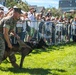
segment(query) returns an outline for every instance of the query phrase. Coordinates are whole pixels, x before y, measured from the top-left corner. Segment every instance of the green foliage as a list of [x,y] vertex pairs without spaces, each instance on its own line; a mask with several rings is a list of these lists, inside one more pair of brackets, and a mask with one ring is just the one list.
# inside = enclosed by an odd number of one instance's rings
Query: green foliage
[[[72,42],[67,44],[62,45],[52,46],[46,49],[47,50],[36,49],[38,50],[33,50],[33,52],[25,58],[23,66],[23,69],[19,69],[13,68],[9,62],[5,60],[0,66],[0,74],[3,75],[76,75],[76,43]],[[20,55],[18,54],[16,54],[17,61],[18,65],[20,61]]]
[[57,9],[53,7],[54,8],[47,8],[45,12],[48,13],[46,12],[50,9],[53,16],[58,16],[62,15],[62,13],[60,9]]
[[6,6],[9,7],[17,6],[18,7],[25,11],[28,11],[29,7],[28,9],[28,4],[27,3],[22,1],[18,2],[14,0],[6,0]]
[[74,17],[76,17],[76,13],[75,12]]
[[76,18],[76,12],[66,12],[66,17],[68,18],[72,18],[73,20],[75,16]]
[[6,0],[6,6],[8,7],[12,7],[17,4],[17,2],[13,0],[12,1],[10,0]]
[[27,11],[29,10],[29,8],[27,4],[23,2],[21,2],[16,5],[16,6],[20,8],[22,8],[22,10]]

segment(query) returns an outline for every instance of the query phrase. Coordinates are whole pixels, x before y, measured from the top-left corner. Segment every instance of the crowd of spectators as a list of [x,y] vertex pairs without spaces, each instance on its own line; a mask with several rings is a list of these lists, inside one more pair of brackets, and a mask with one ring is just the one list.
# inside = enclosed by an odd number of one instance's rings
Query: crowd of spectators
[[[44,35],[39,33],[40,29],[40,28],[43,29],[45,28],[41,28],[42,25],[46,23],[48,25],[44,27],[47,28],[48,32],[49,30],[49,29],[51,26],[49,28],[48,23],[49,22],[53,22],[55,26],[57,23],[65,23],[67,25],[71,24],[69,25],[76,25],[76,16],[73,18],[68,18],[66,17],[66,13],[63,13],[62,16],[53,16],[51,12],[51,10],[48,10],[46,14],[44,15],[41,13],[36,13],[36,10],[34,8],[30,8],[28,12],[26,12],[22,13],[20,18],[18,22],[17,21],[16,29],[16,33],[20,36],[21,40],[26,41],[28,41],[32,38],[37,38],[35,37],[39,38],[44,37],[42,36]],[[13,11],[10,11],[14,9],[12,8],[11,10],[10,8],[7,14],[4,14],[4,12],[2,8],[0,8],[0,20],[1,20],[4,18],[2,17],[9,16],[13,15]],[[52,32],[52,35],[54,35],[53,28],[51,32]],[[44,32],[40,32],[45,34],[45,31],[43,30],[42,31]],[[76,29],[75,26],[73,26],[73,29]],[[74,32],[76,32],[75,30]]]

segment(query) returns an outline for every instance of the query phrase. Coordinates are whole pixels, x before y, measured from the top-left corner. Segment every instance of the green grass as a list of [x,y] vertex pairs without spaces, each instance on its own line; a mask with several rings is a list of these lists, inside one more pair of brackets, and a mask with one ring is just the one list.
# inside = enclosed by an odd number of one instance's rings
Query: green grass
[[[0,75],[76,75],[76,43],[70,42],[72,43],[64,44],[65,45],[52,46],[48,48],[45,50],[41,50],[39,49],[33,50],[33,52],[25,58],[24,62],[23,67],[22,69],[17,69],[12,67],[10,63],[5,60],[0,66]],[[17,54],[16,56],[17,60],[18,65],[20,60],[20,55]]]

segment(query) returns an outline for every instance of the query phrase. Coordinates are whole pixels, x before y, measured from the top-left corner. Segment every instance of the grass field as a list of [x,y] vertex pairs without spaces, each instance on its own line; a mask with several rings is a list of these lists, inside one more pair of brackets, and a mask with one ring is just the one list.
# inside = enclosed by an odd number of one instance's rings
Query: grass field
[[[41,50],[39,49],[33,50],[33,52],[25,58],[24,62],[23,67],[24,68],[20,69],[13,68],[9,62],[5,60],[0,66],[0,75],[76,75],[76,43],[70,42],[72,43],[62,45],[54,46],[52,46],[48,48],[45,50]],[[17,54],[16,56],[17,60],[18,65],[20,60],[20,55]]]

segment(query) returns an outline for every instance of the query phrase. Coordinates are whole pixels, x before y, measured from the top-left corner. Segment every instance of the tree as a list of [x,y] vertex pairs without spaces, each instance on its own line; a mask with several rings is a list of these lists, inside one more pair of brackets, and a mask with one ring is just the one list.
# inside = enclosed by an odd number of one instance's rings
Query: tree
[[25,11],[28,11],[29,7],[28,9],[28,4],[27,3],[22,1],[23,0],[6,0],[6,6],[9,7],[17,6],[18,7]]
[[60,16],[62,13],[60,9],[57,9],[53,7],[54,8],[47,8],[46,10],[46,14],[49,9],[50,9],[52,14],[52,16]]
[[8,7],[12,7],[17,4],[17,2],[13,0],[6,0],[6,6]]
[[28,4],[25,3],[21,1],[22,2],[17,3],[17,5],[16,6],[20,8],[22,8],[22,10],[27,11],[29,10],[29,8]]

